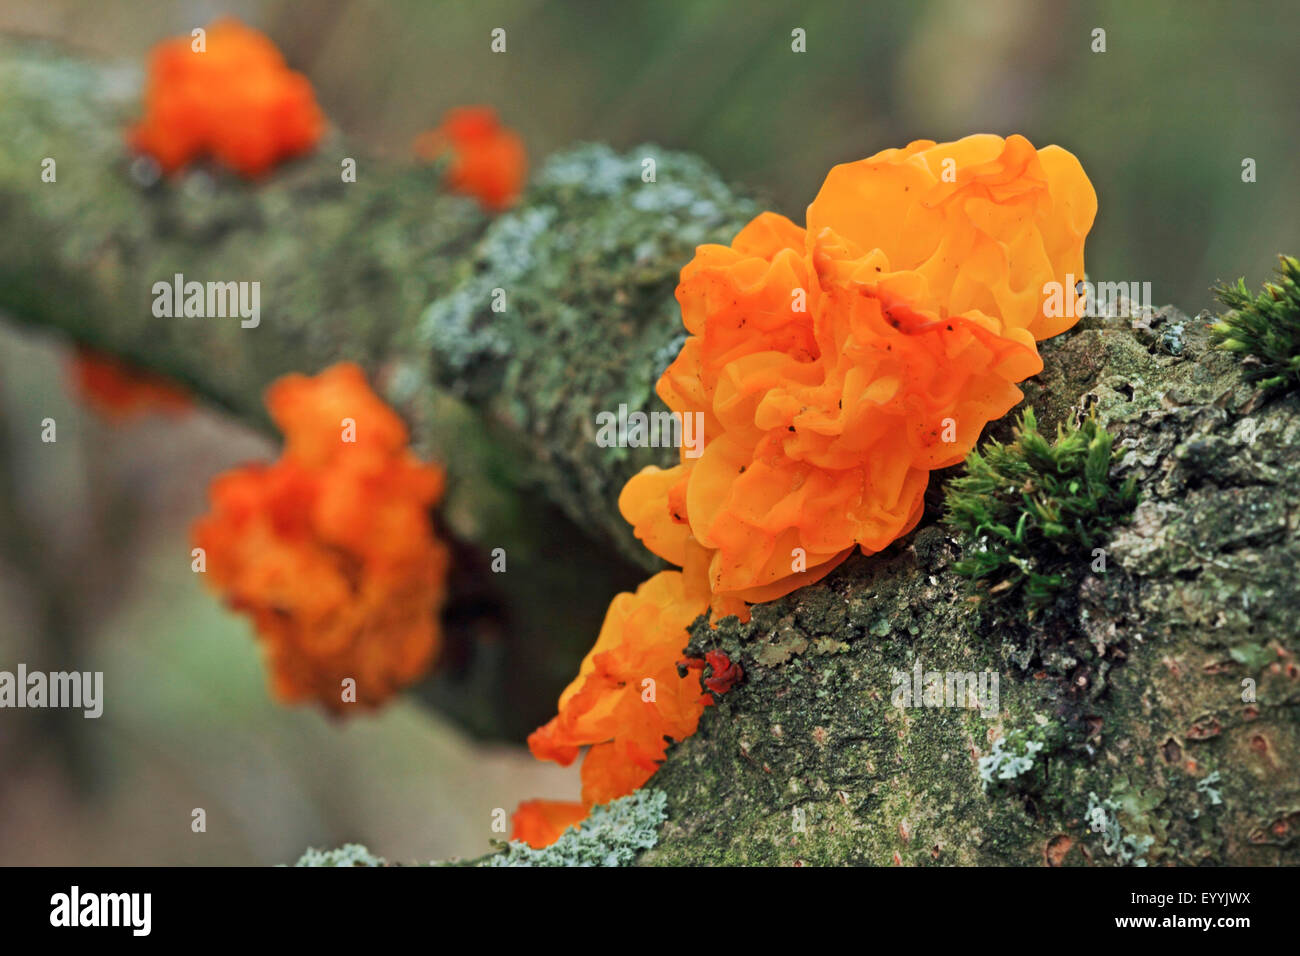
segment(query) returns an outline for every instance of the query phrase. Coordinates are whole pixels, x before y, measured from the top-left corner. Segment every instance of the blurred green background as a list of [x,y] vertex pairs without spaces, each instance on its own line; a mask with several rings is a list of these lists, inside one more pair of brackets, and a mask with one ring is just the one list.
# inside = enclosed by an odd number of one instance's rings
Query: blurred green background
[[[1253,287],[1267,276],[1279,251],[1300,251],[1300,4],[1208,2],[829,2],[806,6],[762,0],[675,2],[387,2],[352,0],[209,2],[4,0],[0,31],[51,37],[96,55],[140,61],[156,41],[230,13],[266,31],[312,80],[331,120],[373,152],[404,157],[414,136],[456,104],[491,103],[525,137],[533,162],[576,141],[601,140],[623,148],[649,141],[702,154],[729,178],[769,196],[772,207],[798,218],[830,166],[917,138],[952,139],[972,132],[1023,133],[1037,145],[1058,143],[1078,154],[1099,193],[1100,213],[1086,250],[1093,278],[1152,282],[1154,299],[1192,312],[1211,306],[1210,285],[1243,274]],[[574,797],[574,774],[532,761],[520,747],[486,746],[410,702],[343,726],[270,703],[249,628],[200,590],[186,564],[174,561],[212,474],[239,461],[271,455],[269,444],[214,414],[112,427],[77,407],[64,388],[63,344],[0,324],[0,457],[9,486],[0,505],[0,666],[85,667],[115,674],[104,719],[12,712],[0,714],[0,863],[291,862],[304,847],[359,839],[381,854],[405,860],[481,852],[487,845],[491,811],[530,796]],[[60,422],[59,456],[39,454],[30,423],[50,414]],[[208,833],[190,833],[192,807],[208,809]],[[506,28],[508,53],[490,53],[489,33]],[[1255,159],[1258,182],[1242,183],[1242,160]],[[794,28],[806,31],[807,53],[790,51]],[[1091,51],[1097,28],[1105,30],[1106,52]]]

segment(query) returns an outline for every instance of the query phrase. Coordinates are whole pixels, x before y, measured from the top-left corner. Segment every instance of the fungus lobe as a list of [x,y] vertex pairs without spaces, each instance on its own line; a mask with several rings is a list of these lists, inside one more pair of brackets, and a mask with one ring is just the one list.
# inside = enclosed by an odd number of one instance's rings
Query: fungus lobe
[[88,406],[107,420],[118,422],[143,414],[152,413],[175,415],[188,411],[193,406],[189,394],[166,378],[131,366],[117,359],[82,346],[77,346],[71,364],[71,374],[77,393]]

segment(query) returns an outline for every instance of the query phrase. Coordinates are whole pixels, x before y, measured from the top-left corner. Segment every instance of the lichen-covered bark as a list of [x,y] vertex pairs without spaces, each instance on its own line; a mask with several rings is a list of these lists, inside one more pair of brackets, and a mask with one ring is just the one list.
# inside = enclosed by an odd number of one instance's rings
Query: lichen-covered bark
[[[854,558],[823,582],[756,610],[749,625],[695,626],[692,649],[722,648],[743,664],[748,680],[707,711],[695,736],[674,748],[652,784],[669,793],[669,822],[643,863],[1092,864],[1300,863],[1300,535],[1300,396],[1262,401],[1241,379],[1234,357],[1208,349],[1205,322],[1165,309],[1138,320],[1090,320],[1044,347],[1045,372],[1025,388],[1046,429],[1092,405],[1123,451],[1116,475],[1136,474],[1142,498],[1132,520],[1106,547],[1105,572],[1093,571],[1097,556],[1080,553],[1078,580],[1050,612],[1036,619],[978,608],[952,567],[957,547],[938,523],[935,488],[921,529],[882,555]],[[891,701],[895,671],[911,672],[918,659],[926,670],[998,673],[1001,710],[988,720],[968,708],[897,708]],[[1030,767],[986,787],[978,770],[998,739],[1041,743]],[[1243,702],[1246,679],[1254,682],[1255,703]]]
[[[597,414],[663,410],[652,389],[685,338],[673,293],[680,269],[700,243],[726,242],[758,211],[750,200],[736,197],[699,158],[646,145],[619,156],[606,147],[592,144],[551,158],[535,177],[523,207],[497,220],[461,267],[457,287],[431,304],[420,322],[420,333],[433,348],[437,381],[526,439],[552,498],[579,524],[618,544],[629,558],[651,569],[658,564],[635,539],[613,505],[625,481],[647,464],[674,464],[677,452],[666,447],[623,448],[598,442]],[[494,290],[499,290],[504,312],[492,310]]]

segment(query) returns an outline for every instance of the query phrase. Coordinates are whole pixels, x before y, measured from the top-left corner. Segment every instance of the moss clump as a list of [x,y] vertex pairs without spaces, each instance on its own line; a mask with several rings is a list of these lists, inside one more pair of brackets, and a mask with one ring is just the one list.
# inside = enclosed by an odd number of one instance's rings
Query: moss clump
[[966,461],[966,473],[948,483],[944,522],[963,534],[963,558],[954,569],[984,587],[988,596],[1007,597],[1020,591],[1031,608],[1047,605],[1070,578],[1069,570],[1095,561],[1091,550],[1108,537],[1111,528],[1131,512],[1137,500],[1133,478],[1116,487],[1111,481],[1112,437],[1091,415],[1076,427],[1059,426],[1056,440],[1050,443],[1038,430],[1033,408],[1026,409],[1017,427],[1014,441],[1005,445],[995,440],[971,452]]
[[1240,277],[1234,285],[1223,285],[1213,289],[1219,299],[1229,310],[1210,328],[1217,347],[1249,357],[1245,375],[1265,388],[1300,387],[1300,260],[1293,256],[1280,256],[1279,283],[1266,283],[1261,294],[1252,295]]

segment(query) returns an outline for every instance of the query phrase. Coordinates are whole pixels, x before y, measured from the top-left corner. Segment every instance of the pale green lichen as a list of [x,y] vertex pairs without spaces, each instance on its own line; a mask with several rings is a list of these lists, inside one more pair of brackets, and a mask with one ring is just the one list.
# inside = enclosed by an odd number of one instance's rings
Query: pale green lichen
[[298,867],[381,867],[386,865],[386,860],[371,854],[365,846],[359,844],[351,843],[332,850],[321,850],[310,847],[294,865]]
[[512,840],[505,851],[487,858],[477,865],[494,867],[613,866],[629,866],[640,853],[656,845],[660,826],[666,817],[666,796],[661,790],[642,789],[626,797],[593,808],[589,816],[578,827],[568,829],[554,844],[539,850]]
[[1123,865],[1147,866],[1145,855],[1155,841],[1151,835],[1138,836],[1124,833],[1119,817],[1120,806],[1114,799],[1099,800],[1094,792],[1090,792],[1088,809],[1085,820],[1091,830],[1102,836],[1102,848],[1106,855],[1114,857]]
[[1211,806],[1221,805],[1223,802],[1220,790],[1213,785],[1221,782],[1220,771],[1215,771],[1197,782],[1196,788],[1197,792],[1206,796],[1209,800]]
[[488,230],[479,247],[480,270],[451,293],[433,302],[422,317],[420,325],[424,345],[436,344],[441,360],[451,366],[463,366],[473,359],[485,356],[499,357],[509,354],[510,344],[494,323],[475,323],[475,318],[482,310],[490,308],[494,298],[494,290],[500,289],[506,309],[515,282],[535,265],[532,249],[535,242],[552,224],[557,211],[552,207],[524,209],[504,217]]
[[[674,292],[681,269],[701,243],[728,242],[759,210],[752,200],[734,192],[699,158],[646,145],[620,154],[603,145],[581,145],[545,161],[518,207],[494,219],[481,238],[455,260],[455,281],[423,310],[413,341],[429,354],[433,382],[476,407],[484,419],[533,453],[534,479],[578,526],[615,542],[627,559],[647,569],[656,565],[611,504],[627,480],[647,465],[670,466],[677,456],[672,448],[597,442],[597,416],[626,404],[629,413],[662,411],[653,384],[674,356],[666,347],[683,332]],[[654,160],[654,180],[648,181],[650,159]]]
[[979,775],[985,790],[1001,781],[1012,781],[1031,772],[1035,765],[1036,756],[1044,749],[1044,743],[1020,732],[1013,732],[1011,742],[1001,736],[994,740],[991,754],[978,759]]

